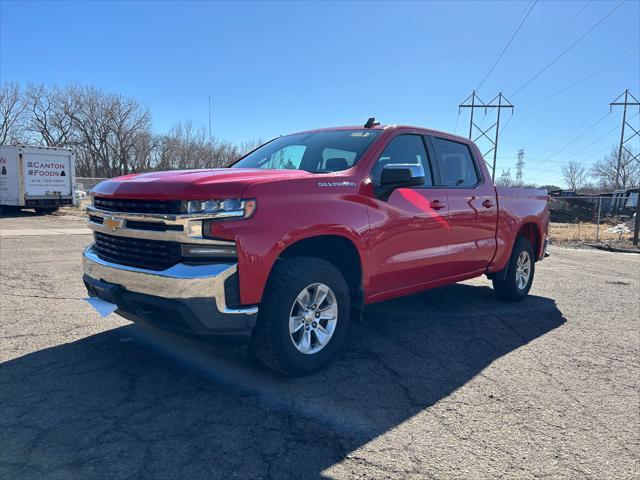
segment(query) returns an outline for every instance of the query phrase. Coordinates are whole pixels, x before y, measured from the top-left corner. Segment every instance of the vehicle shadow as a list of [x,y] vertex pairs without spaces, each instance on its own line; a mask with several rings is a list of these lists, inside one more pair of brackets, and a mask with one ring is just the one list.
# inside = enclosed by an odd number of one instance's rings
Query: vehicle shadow
[[501,304],[487,287],[456,285],[369,307],[362,323],[353,325],[348,350],[326,370],[305,378],[282,378],[249,364],[238,347],[217,345],[134,326],[127,326],[34,353],[0,364],[0,473],[9,478],[218,478],[316,478],[361,445],[393,429],[463,386],[492,362],[562,325],[566,321],[552,299],[533,296],[518,304]]
[[10,218],[33,217],[41,217],[46,215],[46,213],[37,212],[33,209],[29,209],[21,210],[20,209],[7,207],[5,206],[0,212],[0,218]]

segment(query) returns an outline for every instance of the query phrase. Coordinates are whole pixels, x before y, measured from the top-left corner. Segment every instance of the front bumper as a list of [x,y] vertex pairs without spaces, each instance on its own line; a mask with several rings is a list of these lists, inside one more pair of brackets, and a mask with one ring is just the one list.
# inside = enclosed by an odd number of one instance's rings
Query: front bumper
[[84,281],[90,296],[96,296],[117,305],[117,313],[130,320],[144,322],[172,330],[203,335],[248,336],[255,325],[258,310],[256,306],[240,308],[229,308],[226,301],[225,290],[225,281],[237,272],[236,263],[193,265],[180,263],[163,271],[155,271],[121,265],[100,259],[91,245],[83,253]]

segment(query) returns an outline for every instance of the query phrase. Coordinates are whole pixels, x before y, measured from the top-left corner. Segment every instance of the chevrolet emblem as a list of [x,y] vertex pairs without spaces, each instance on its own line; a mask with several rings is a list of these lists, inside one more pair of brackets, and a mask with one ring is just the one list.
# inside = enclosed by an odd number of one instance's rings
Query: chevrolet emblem
[[103,224],[104,227],[114,231],[124,226],[124,219],[115,217],[113,216],[109,216],[111,217],[104,217]]

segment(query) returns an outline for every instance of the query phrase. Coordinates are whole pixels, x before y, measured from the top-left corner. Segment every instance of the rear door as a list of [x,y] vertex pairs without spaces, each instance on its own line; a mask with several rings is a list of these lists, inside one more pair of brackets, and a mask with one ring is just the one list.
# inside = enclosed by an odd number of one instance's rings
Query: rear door
[[468,144],[437,136],[430,136],[430,145],[438,167],[441,187],[446,190],[448,201],[448,222],[449,226],[448,245],[448,260],[450,276],[472,273],[485,269],[493,257],[496,247],[497,210],[495,189],[491,180],[485,177],[485,172],[480,166],[481,158],[477,158]]
[[56,150],[32,148],[26,148],[22,150],[23,159],[24,189],[26,198],[43,198],[63,196],[72,196],[73,174],[71,156],[70,152],[63,150]]
[[400,188],[393,191],[387,200],[374,199],[369,211],[370,219],[370,261],[372,272],[368,289],[374,297],[389,292],[406,289],[446,277],[447,211],[446,189],[433,189],[434,181],[433,171],[427,152],[423,136],[418,134],[399,134],[392,138],[371,170],[371,182],[379,183],[383,166],[387,164],[422,164],[425,171],[425,184],[410,188]]

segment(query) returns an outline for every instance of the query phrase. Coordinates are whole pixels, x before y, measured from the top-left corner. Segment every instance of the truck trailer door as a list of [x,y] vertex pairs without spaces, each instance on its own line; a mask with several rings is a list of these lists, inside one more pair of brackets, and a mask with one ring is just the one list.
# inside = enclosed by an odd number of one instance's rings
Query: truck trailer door
[[24,193],[26,199],[38,199],[67,197],[72,197],[73,173],[72,156],[68,150],[54,150],[43,148],[26,147],[22,149],[24,176]]

